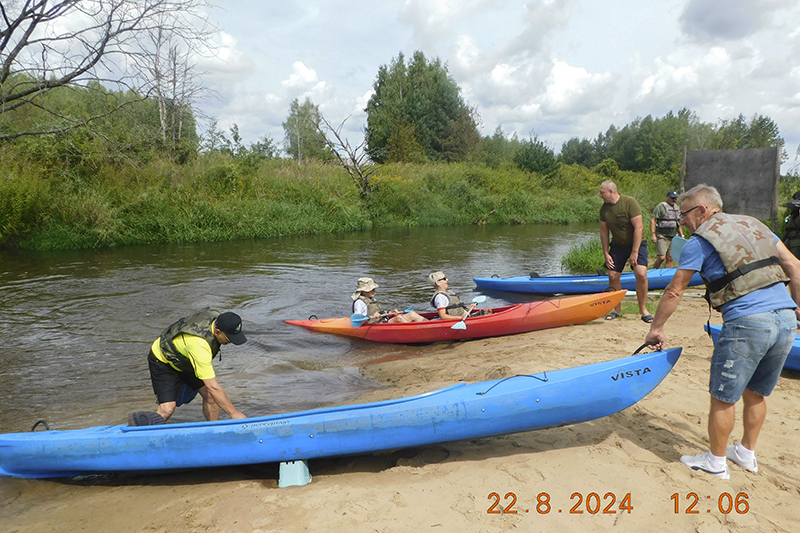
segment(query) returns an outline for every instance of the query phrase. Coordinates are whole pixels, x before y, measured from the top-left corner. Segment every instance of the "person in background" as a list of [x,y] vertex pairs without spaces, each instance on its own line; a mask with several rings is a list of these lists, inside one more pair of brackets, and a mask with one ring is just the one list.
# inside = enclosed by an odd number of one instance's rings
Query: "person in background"
[[431,304],[437,311],[440,319],[462,319],[465,313],[483,315],[488,315],[492,313],[491,309],[484,309],[473,312],[477,304],[475,303],[466,304],[461,301],[457,294],[449,289],[449,281],[445,274],[441,271],[434,271],[429,276],[429,283],[436,289],[431,300]]
[[789,202],[782,205],[789,208],[790,212],[785,221],[784,235],[782,241],[787,248],[791,251],[794,256],[800,258],[800,190],[793,195],[793,199]]
[[656,245],[656,249],[657,257],[652,268],[656,269],[661,268],[662,262],[665,268],[672,268],[673,264],[673,258],[671,254],[671,246],[673,238],[680,234],[680,229],[679,218],[680,208],[676,205],[676,201],[678,194],[675,190],[671,190],[667,193],[665,201],[661,202],[654,208],[650,224],[652,242]]
[[[637,300],[642,321],[649,323],[654,319],[646,310],[646,300],[648,287],[647,272],[648,261],[647,252],[647,245],[643,238],[643,221],[641,208],[636,200],[632,197],[619,194],[616,184],[611,181],[605,181],[600,185],[599,194],[604,203],[600,210],[600,238],[607,266],[610,286],[616,290],[621,290],[620,275],[628,261],[635,275]],[[621,303],[607,316],[605,320],[613,320],[621,316]]]
[[[165,422],[173,413],[186,387],[200,394],[203,400],[203,413],[207,421],[219,420],[220,408],[233,419],[242,419],[246,416],[234,406],[217,380],[211,361],[219,352],[222,345],[232,344],[241,345],[247,340],[242,330],[241,318],[233,312],[223,312],[210,308],[205,308],[172,324],[152,343],[148,357],[148,363],[153,389],[157,397],[158,407],[156,413],[162,420],[148,416],[146,411],[131,413],[130,425],[146,425]],[[188,400],[181,403],[187,403],[194,397],[190,394]]]
[[[664,326],[676,308],[693,274],[698,271],[706,284],[709,304],[722,313],[723,325],[712,354],[709,379],[710,409],[708,420],[709,453],[681,456],[681,462],[694,470],[706,472],[722,479],[730,479],[727,459],[753,473],[757,472],[756,443],[767,413],[766,398],[776,386],[785,361],[797,333],[796,320],[800,316],[797,305],[800,301],[800,263],[766,226],[756,219],[748,216],[722,213],[722,200],[716,188],[701,184],[680,195],[682,222],[693,234],[682,250],[678,270],[665,290],[645,341],[660,349],[664,348],[666,341]],[[726,446],[735,423],[735,404],[743,399],[743,437],[737,445]],[[790,292],[784,285],[788,281]]]
[[353,301],[352,310],[353,314],[357,314],[370,317],[367,323],[372,324],[380,322],[394,323],[403,322],[416,322],[427,321],[427,319],[412,310],[405,313],[401,313],[397,310],[386,313],[375,298],[375,289],[380,286],[368,277],[362,277],[358,279],[356,291],[350,296]]

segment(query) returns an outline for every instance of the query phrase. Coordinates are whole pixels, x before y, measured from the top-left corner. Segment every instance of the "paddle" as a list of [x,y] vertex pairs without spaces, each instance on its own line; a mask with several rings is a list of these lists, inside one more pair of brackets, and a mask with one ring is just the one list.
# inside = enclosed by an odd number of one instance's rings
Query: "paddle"
[[[465,320],[469,314],[469,310],[466,310],[461,320],[452,326],[451,325],[451,329],[459,330],[463,330],[467,329],[465,322]],[[476,303],[480,303],[486,301],[486,296],[481,295],[474,298],[472,302]]]
[[[350,317],[351,325],[354,327],[359,327],[371,318],[371,317],[357,313],[355,313]],[[407,313],[415,309],[413,305],[412,305],[399,314]],[[381,313],[380,317],[396,314],[394,313]]]
[[684,237],[677,236],[672,239],[671,254],[672,257],[675,261],[680,262],[680,255],[683,248],[687,241]]

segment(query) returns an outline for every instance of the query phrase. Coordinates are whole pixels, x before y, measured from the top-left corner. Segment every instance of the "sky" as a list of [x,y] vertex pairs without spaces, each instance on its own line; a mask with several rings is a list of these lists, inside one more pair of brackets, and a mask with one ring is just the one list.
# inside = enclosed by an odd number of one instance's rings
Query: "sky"
[[407,58],[419,49],[428,59],[439,58],[461,89],[464,100],[479,112],[481,135],[492,135],[499,125],[506,135],[537,136],[559,153],[562,143],[573,137],[593,139],[613,125],[620,127],[645,116],[661,117],[685,107],[697,113],[701,121],[714,124],[743,115],[749,119],[757,114],[769,116],[779,127],[789,159],[782,168],[785,173],[800,164],[796,154],[800,140],[800,2],[793,0],[304,0],[213,0],[207,17],[218,30],[213,37],[214,54],[198,60],[203,82],[214,93],[198,102],[202,113],[216,120],[224,132],[237,123],[245,145],[267,135],[282,147],[283,128],[292,100],[310,98],[329,122],[340,126],[354,145],[361,141],[366,123],[365,108],[380,66],[389,65],[402,52]]

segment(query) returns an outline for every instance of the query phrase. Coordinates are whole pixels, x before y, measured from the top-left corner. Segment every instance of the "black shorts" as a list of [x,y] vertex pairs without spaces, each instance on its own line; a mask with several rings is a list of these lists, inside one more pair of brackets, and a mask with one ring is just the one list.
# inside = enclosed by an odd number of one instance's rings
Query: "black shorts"
[[159,404],[170,402],[177,402],[179,395],[183,389],[184,384],[194,391],[198,390],[204,386],[204,382],[198,378],[193,374],[178,371],[168,364],[160,361],[155,357],[151,350],[148,355],[148,363],[153,389]]
[[[612,242],[609,248],[609,252],[614,262],[614,267],[606,266],[608,269],[618,272],[622,272],[626,264],[629,260],[632,252],[632,246],[624,246],[616,245]],[[648,265],[647,243],[643,240],[640,246],[637,260],[638,264],[646,266]]]

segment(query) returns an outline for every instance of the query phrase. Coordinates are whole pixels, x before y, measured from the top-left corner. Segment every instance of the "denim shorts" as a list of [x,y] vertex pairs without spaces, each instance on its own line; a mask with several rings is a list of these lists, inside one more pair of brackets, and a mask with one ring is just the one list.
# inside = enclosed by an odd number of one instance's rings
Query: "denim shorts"
[[[616,245],[612,242],[609,248],[609,252],[614,262],[614,267],[612,268],[607,265],[605,266],[610,269],[617,272],[622,272],[625,266],[629,260],[632,252],[632,245],[626,246]],[[639,248],[637,261],[639,265],[648,265],[647,243],[643,240]]]
[[715,398],[726,403],[736,403],[741,397],[745,388],[761,396],[769,396],[777,383],[785,361],[797,333],[797,322],[793,309],[783,309],[749,315],[727,321],[723,325],[712,355],[709,385],[709,392]]

